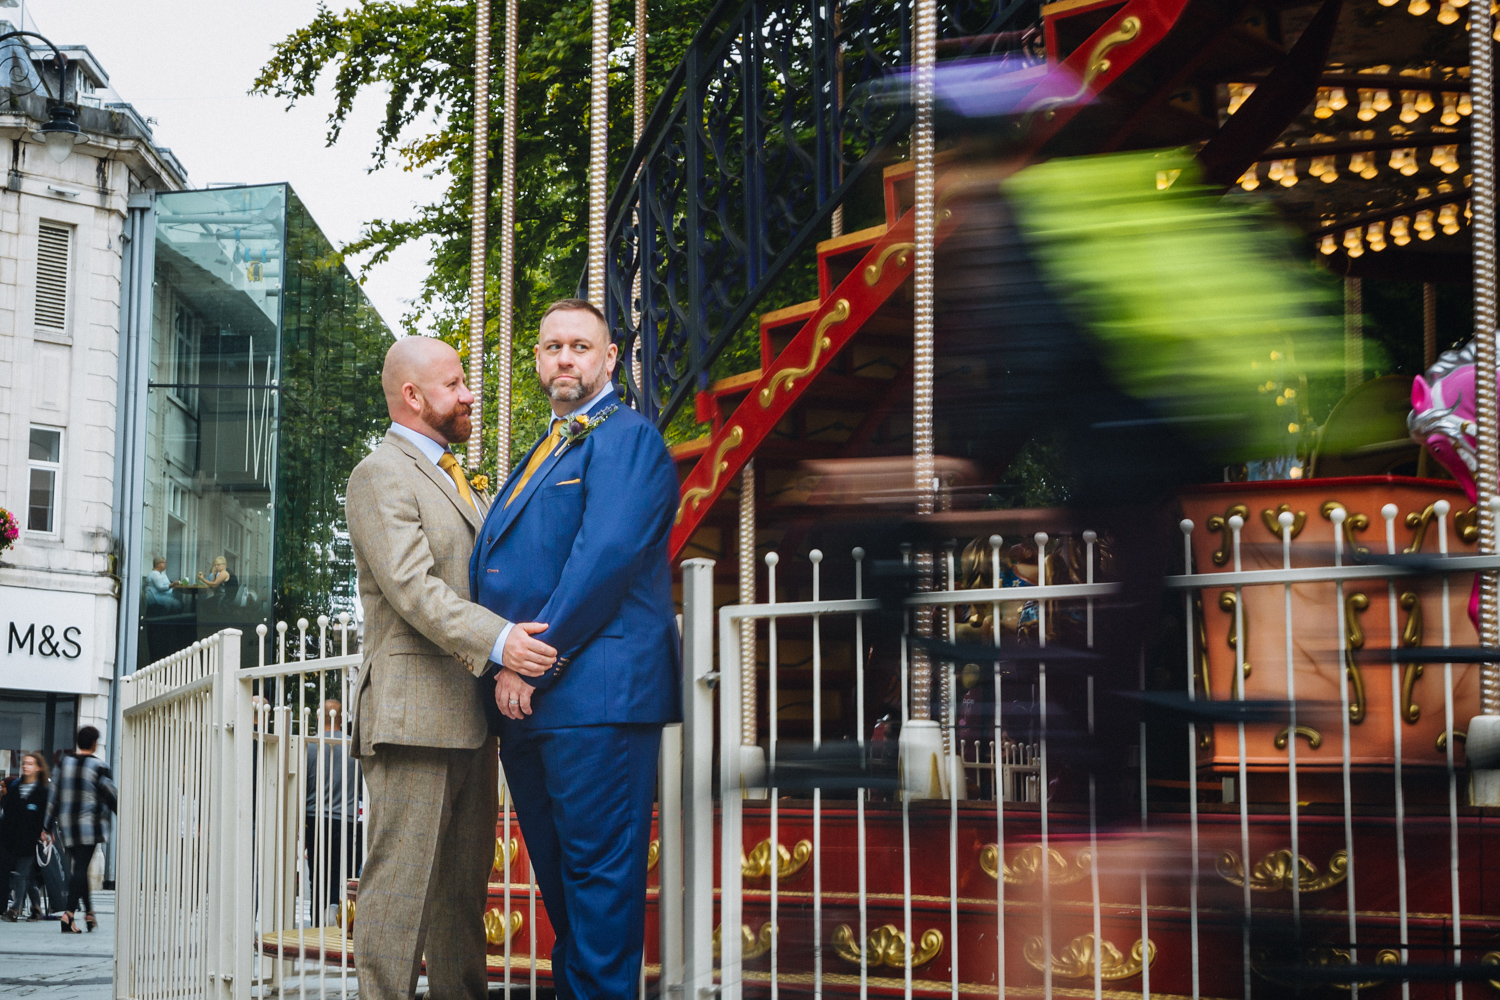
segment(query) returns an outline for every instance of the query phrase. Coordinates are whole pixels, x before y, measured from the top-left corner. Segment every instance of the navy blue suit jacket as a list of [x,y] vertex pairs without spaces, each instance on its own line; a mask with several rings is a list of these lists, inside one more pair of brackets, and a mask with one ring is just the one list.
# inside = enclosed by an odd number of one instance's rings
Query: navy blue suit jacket
[[[680,645],[671,588],[668,540],[678,496],[678,478],[662,437],[650,422],[609,393],[590,408],[591,416],[612,405],[617,409],[579,443],[555,447],[508,508],[504,503],[531,454],[518,465],[488,513],[471,561],[471,592],[477,602],[513,622],[545,622],[550,626],[537,636],[558,650],[560,662],[540,678],[527,678],[537,690],[524,726],[542,728],[629,723],[663,723],[681,720]],[[499,721],[491,686],[484,686],[492,724]]]

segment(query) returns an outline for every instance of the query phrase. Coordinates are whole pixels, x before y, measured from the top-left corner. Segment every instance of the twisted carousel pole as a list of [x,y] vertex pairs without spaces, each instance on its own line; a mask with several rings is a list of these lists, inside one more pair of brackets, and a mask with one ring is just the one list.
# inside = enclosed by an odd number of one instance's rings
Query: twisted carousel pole
[[[635,15],[635,62],[633,128],[633,142],[638,144],[641,137],[647,112],[647,0],[637,0]],[[633,320],[637,333],[632,349],[630,361],[634,383],[638,390],[643,392],[640,325],[640,313],[634,313]],[[641,301],[641,283],[645,260],[638,260],[632,291],[632,309]],[[639,230],[642,220],[637,214],[637,247],[641,246]],[[638,399],[637,408],[642,405]]]
[[516,97],[518,13],[519,0],[507,0],[504,58],[501,215],[500,228],[499,327],[496,387],[497,485],[505,480],[510,470],[513,309],[514,305],[515,155],[518,110]]
[[602,310],[605,304],[606,286],[605,274],[607,197],[609,10],[609,0],[594,0],[592,27],[592,56],[590,122],[588,297],[591,303]]
[[483,439],[484,357],[487,213],[488,205],[488,138],[491,12],[489,0],[476,0],[474,117],[473,130],[473,180],[471,214],[471,254],[469,332],[469,387],[475,396],[471,414],[472,430],[467,446],[465,463],[469,470],[477,469],[481,461]]

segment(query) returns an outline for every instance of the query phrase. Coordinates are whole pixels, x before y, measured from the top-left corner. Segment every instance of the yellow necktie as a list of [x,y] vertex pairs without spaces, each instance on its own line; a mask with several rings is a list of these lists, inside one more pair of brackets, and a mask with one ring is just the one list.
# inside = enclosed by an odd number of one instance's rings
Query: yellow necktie
[[440,468],[452,478],[460,496],[465,501],[477,512],[477,506],[473,498],[468,482],[460,469],[457,461],[451,452],[444,451],[438,463]]
[[532,476],[560,441],[561,437],[561,428],[564,423],[563,418],[555,418],[551,426],[551,431],[548,436],[536,449],[505,504],[507,508],[513,502]]

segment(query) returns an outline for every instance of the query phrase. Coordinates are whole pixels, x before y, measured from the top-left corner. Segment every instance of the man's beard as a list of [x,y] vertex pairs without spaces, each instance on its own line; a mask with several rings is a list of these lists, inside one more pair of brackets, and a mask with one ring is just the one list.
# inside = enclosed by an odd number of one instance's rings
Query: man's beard
[[460,443],[468,441],[471,434],[470,404],[455,403],[454,408],[446,414],[440,415],[433,410],[430,404],[424,399],[420,418],[430,427],[441,434],[450,443]]
[[554,402],[577,402],[591,397],[602,389],[609,375],[601,369],[597,380],[591,385],[586,384],[580,379],[559,385],[556,377],[544,387],[547,396]]

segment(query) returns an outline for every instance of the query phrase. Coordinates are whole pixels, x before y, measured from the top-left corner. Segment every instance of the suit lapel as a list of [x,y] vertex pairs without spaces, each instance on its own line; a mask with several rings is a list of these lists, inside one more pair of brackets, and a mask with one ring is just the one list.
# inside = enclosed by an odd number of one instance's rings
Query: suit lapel
[[411,458],[421,473],[427,476],[443,493],[477,533],[483,526],[483,514],[459,497],[454,480],[432,462],[413,444],[397,434],[388,432],[385,440],[393,444]]

